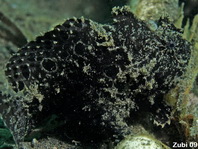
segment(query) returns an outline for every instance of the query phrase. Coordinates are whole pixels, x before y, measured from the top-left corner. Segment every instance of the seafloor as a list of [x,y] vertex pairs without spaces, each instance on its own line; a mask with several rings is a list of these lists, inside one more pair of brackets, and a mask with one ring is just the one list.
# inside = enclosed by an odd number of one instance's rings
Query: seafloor
[[[139,147],[143,144],[145,139],[152,149],[152,145],[158,148],[172,148],[171,141],[184,142],[194,142],[198,144],[198,81],[197,77],[198,68],[197,64],[198,36],[198,10],[197,12],[198,2],[195,0],[141,0],[93,0],[22,0],[1,0],[0,3],[0,59],[0,91],[6,91],[5,81],[6,79],[4,72],[5,66],[12,54],[29,41],[34,40],[37,36],[41,35],[47,31],[52,30],[54,26],[63,22],[68,18],[84,16],[86,18],[88,18],[100,23],[108,23],[111,19],[111,9],[115,6],[129,5],[132,11],[139,19],[143,20],[149,24],[152,28],[156,28],[152,20],[157,20],[162,16],[168,16],[175,26],[184,31],[183,38],[191,42],[193,48],[192,49],[189,65],[187,68],[184,79],[173,89],[166,95],[164,95],[165,100],[173,107],[176,114],[173,114],[171,120],[171,124],[163,128],[150,125],[148,126],[143,123],[148,121],[138,118],[132,129],[134,133],[128,138],[129,142],[133,144],[138,141],[140,142]],[[26,137],[24,144],[28,149],[52,149],[91,148],[109,149],[113,148],[112,142],[103,142],[100,144],[89,144],[83,145],[79,142],[75,140],[71,142],[66,142],[62,136],[56,138],[53,134],[58,126],[56,119],[57,118],[52,116],[50,120],[42,125],[42,132],[39,132],[40,128],[35,129],[33,133]],[[13,148],[14,144],[11,133],[0,120],[0,149],[8,149]],[[137,147],[137,145],[129,145],[126,138],[117,147],[117,149],[123,148],[126,149]],[[6,19],[2,19],[2,15],[4,15]]]

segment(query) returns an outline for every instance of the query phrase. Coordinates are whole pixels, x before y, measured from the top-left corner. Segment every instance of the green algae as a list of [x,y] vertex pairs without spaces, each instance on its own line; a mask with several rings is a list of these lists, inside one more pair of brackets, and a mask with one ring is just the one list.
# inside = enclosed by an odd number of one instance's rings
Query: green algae
[[10,132],[5,126],[1,118],[0,120],[0,149],[3,148],[1,149],[5,148],[8,148],[9,149],[13,148],[14,142],[12,136]]

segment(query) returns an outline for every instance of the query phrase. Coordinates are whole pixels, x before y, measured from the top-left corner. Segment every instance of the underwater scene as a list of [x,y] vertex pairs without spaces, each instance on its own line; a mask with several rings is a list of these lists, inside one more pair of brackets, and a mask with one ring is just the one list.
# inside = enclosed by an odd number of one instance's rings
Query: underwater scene
[[198,24],[198,0],[27,0],[0,0],[0,149],[170,149],[179,148],[194,149],[198,148]]

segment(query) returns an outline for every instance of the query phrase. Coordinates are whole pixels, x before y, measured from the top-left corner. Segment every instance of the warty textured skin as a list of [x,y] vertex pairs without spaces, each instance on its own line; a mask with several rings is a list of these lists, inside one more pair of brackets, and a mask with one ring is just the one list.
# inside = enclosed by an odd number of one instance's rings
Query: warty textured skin
[[[112,136],[121,137],[131,133],[127,119],[130,119],[138,113],[143,111],[151,113],[155,122],[159,125],[166,124],[171,113],[171,107],[167,105],[163,99],[163,95],[176,85],[181,78],[187,66],[190,56],[190,44],[181,37],[181,33],[174,26],[170,24],[166,18],[158,21],[155,31],[150,29],[145,23],[135,18],[133,14],[129,11],[128,7],[114,8],[112,12],[113,16],[113,23],[109,25],[103,25],[87,19],[81,18],[74,18],[66,20],[62,25],[56,26],[53,30],[46,33],[42,36],[37,37],[35,41],[31,41],[11,57],[7,66],[6,75],[13,88],[17,92],[21,92],[30,97],[28,101],[21,99],[22,107],[29,117],[25,118],[30,122],[30,126],[36,125],[44,118],[52,114],[60,115],[58,116],[69,120],[65,127],[73,126],[73,129],[79,129],[80,134],[74,137],[82,141],[100,140],[102,138],[107,138]],[[71,130],[71,134],[75,132]]]

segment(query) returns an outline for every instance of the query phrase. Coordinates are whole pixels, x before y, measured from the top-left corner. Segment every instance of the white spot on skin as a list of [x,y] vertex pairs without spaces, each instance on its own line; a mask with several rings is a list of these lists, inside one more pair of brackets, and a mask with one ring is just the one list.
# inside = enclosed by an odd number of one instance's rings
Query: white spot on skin
[[42,78],[41,74],[39,72],[39,78]]
[[55,91],[58,93],[56,94],[60,93],[60,88],[55,88]]
[[77,67],[79,67],[79,65],[77,61],[74,61],[74,62]]
[[83,67],[83,72],[87,74],[89,74],[89,72],[91,69],[90,64],[87,65]]
[[60,75],[63,76],[64,75],[64,71],[62,71]]
[[81,19],[82,23],[85,23],[85,18],[83,16],[79,19]]
[[90,51],[92,50],[92,46],[90,44],[88,47],[89,52]]
[[77,18],[75,17],[73,17],[74,21],[77,22]]
[[74,23],[70,22],[69,24],[72,28],[74,25]]
[[68,32],[71,34],[73,34],[73,31],[71,30]]
[[42,112],[42,109],[43,107],[40,103],[38,108],[40,112],[41,110]]
[[57,41],[53,41],[53,44],[57,44],[58,42]]

